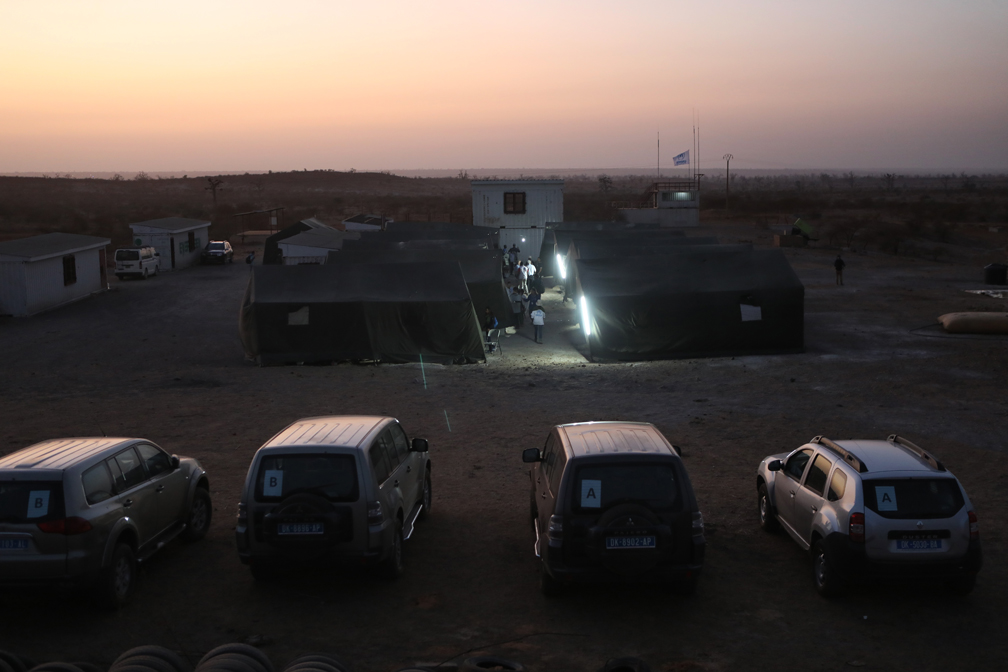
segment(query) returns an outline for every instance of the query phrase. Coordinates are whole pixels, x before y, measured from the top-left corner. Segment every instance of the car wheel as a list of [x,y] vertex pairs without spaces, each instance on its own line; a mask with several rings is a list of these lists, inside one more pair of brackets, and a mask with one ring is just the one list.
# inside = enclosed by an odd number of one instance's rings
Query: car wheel
[[947,584],[949,589],[955,594],[965,596],[972,592],[975,587],[976,581],[976,574],[959,577],[951,581]]
[[379,572],[382,577],[388,580],[395,580],[401,575],[403,570],[402,549],[403,542],[401,524],[396,527],[393,537],[393,544],[388,556],[379,566]]
[[99,584],[100,597],[105,606],[111,609],[117,609],[125,605],[134,590],[136,579],[137,565],[134,552],[127,543],[118,543],[115,548],[109,566],[103,570]]
[[156,265],[154,268],[154,276],[157,276],[159,273],[159,265]]
[[556,597],[563,593],[563,584],[550,575],[541,562],[540,564],[540,590],[543,595],[547,597]]
[[778,531],[779,527],[779,522],[774,515],[772,505],[769,499],[767,488],[765,484],[760,484],[758,490],[758,510],[760,526],[764,531],[773,533]]
[[814,583],[819,594],[825,597],[833,597],[839,595],[842,587],[840,577],[836,569],[831,556],[822,540],[818,540],[813,546],[812,550]]
[[182,535],[185,541],[192,542],[202,539],[209,530],[212,518],[212,501],[209,493],[204,487],[197,487],[190,508],[186,522],[187,526]]
[[278,565],[274,562],[270,560],[259,558],[251,558],[249,566],[253,577],[255,581],[263,583],[271,583],[276,582],[279,578],[279,572]]
[[422,520],[428,518],[432,503],[432,490],[430,470],[427,468],[424,480],[422,500],[422,507],[417,519]]
[[123,279],[123,275],[121,274],[115,274],[118,280],[122,281]]

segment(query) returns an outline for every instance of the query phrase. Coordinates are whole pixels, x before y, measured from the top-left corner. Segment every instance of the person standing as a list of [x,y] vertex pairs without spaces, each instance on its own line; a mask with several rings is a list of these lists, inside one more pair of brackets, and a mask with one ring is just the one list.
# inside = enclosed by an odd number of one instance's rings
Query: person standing
[[517,275],[519,282],[519,287],[523,293],[527,293],[528,289],[528,269],[525,264],[520,262],[517,268]]
[[514,274],[514,270],[517,259],[517,248],[513,245],[508,251],[507,257],[509,266],[509,270],[512,275]]
[[516,329],[524,326],[525,316],[525,297],[517,286],[511,289],[510,297],[514,319],[514,325]]
[[842,286],[844,285],[843,278],[843,270],[846,264],[839,253],[834,262],[834,266],[836,273],[836,284]]
[[483,326],[486,333],[485,341],[486,341],[488,349],[491,353],[495,351],[495,344],[491,342],[490,337],[493,330],[498,328],[499,323],[489,306],[485,307],[484,322]]
[[526,264],[528,273],[528,278],[531,279],[536,275],[537,270],[536,266],[532,262],[531,257],[529,257]]
[[543,331],[546,315],[541,307],[537,306],[536,309],[531,312],[532,323],[535,331],[535,339],[536,343],[543,344]]

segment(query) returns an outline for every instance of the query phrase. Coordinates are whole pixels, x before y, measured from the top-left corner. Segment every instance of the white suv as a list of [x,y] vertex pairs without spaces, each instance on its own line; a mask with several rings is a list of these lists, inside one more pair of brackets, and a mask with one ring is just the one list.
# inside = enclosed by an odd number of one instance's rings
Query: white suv
[[240,560],[249,566],[255,580],[271,580],[304,564],[329,564],[343,562],[376,566],[384,576],[393,580],[402,572],[402,543],[411,537],[416,519],[424,518],[431,508],[431,466],[426,439],[409,439],[397,420],[389,417],[357,416],[332,416],[302,419],[293,423],[264,444],[256,453],[249,468],[239,507],[236,540]]
[[835,442],[820,436],[790,453],[772,455],[762,460],[756,472],[760,526],[771,533],[781,527],[802,547],[812,553],[816,589],[826,597],[839,593],[845,583],[874,578],[895,579],[940,579],[960,593],[970,593],[983,562],[976,513],[962,485],[935,457],[906,439],[891,434],[887,440],[850,440]]
[[157,275],[160,269],[160,256],[154,247],[142,247],[138,248],[129,248],[117,249],[115,253],[115,274],[121,281],[125,276],[141,277],[145,279],[151,275]]

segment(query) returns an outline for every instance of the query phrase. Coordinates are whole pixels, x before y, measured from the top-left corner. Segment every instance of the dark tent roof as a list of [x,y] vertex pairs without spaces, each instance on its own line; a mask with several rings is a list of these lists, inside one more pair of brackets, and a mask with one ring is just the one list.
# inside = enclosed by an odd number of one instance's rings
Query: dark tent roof
[[[499,248],[499,229],[484,227],[477,227],[466,225],[451,225],[447,228],[404,228],[409,224],[421,224],[419,223],[398,223],[403,225],[404,229],[397,229],[373,232],[362,232],[362,239],[393,241],[405,241],[431,239],[454,240],[481,240],[488,241],[490,246]],[[435,223],[423,223],[430,226]]]
[[587,221],[578,221],[546,222],[545,227],[557,230],[577,230],[581,231],[592,230],[648,230],[659,229],[660,225],[656,223],[631,223],[619,221]]
[[334,230],[313,218],[302,220],[290,226],[289,226],[266,238],[263,259],[263,264],[277,264],[281,263],[280,252],[278,245],[279,242],[303,232],[318,229],[323,229]]
[[240,314],[239,328],[246,355],[263,364],[368,360],[391,362],[423,361],[446,363],[484,361],[482,335],[458,261],[417,264],[340,264],[253,267]]
[[[590,259],[617,256],[648,256],[670,252],[685,247],[718,245],[718,237],[692,237],[676,236],[661,238],[636,237],[632,238],[588,237],[575,236],[567,255],[582,259]],[[743,244],[747,249],[751,249],[751,244]]]
[[496,250],[443,247],[433,247],[425,249],[384,249],[346,248],[338,252],[330,252],[326,264],[355,263],[420,263],[454,261],[460,264],[472,302],[478,316],[482,318],[485,307],[489,306],[499,321],[503,322],[505,317],[510,318],[511,307],[502,276],[502,251]]
[[417,231],[448,231],[450,232],[471,230],[475,229],[484,231],[493,229],[479,228],[475,227],[471,224],[454,222],[432,222],[399,221],[386,223],[386,231],[395,234],[404,232],[407,233]]
[[711,246],[690,246],[662,255],[575,260],[578,301],[584,295],[591,333],[588,339],[592,357],[627,360],[656,359],[701,355],[745,354],[800,351],[803,347],[804,287],[780,250],[754,250],[746,246]]
[[441,239],[390,240],[370,238],[365,232],[360,239],[344,241],[343,250],[352,249],[410,250],[439,249],[478,249],[487,250],[491,248],[491,241],[487,239],[453,239],[449,240]]

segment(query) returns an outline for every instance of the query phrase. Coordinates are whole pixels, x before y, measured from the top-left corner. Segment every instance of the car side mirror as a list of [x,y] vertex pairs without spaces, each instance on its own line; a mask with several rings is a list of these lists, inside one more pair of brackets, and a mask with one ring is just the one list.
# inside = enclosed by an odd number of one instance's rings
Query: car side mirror
[[413,438],[411,445],[411,452],[428,452],[428,440],[421,438]]
[[680,447],[676,445],[671,446],[676,454],[681,457],[683,455],[681,447]]
[[171,465],[173,469],[177,469],[180,465],[180,459],[177,455],[173,454],[170,459]]
[[775,459],[770,461],[767,465],[767,469],[772,472],[780,471],[782,467],[782,463],[779,459]]
[[522,461],[525,463],[533,463],[542,461],[542,456],[540,450],[536,448],[531,448],[523,451],[522,456]]

